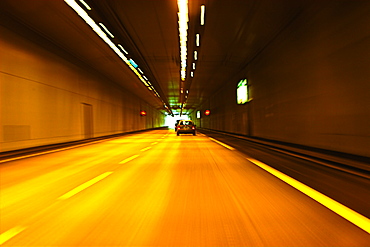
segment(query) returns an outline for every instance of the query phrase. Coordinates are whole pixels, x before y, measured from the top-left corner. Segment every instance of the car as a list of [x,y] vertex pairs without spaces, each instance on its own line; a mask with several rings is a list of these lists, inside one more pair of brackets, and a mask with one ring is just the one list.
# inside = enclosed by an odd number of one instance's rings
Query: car
[[192,120],[182,120],[177,124],[176,129],[177,136],[181,135],[179,134],[189,133],[194,135],[195,137],[196,133],[196,126]]

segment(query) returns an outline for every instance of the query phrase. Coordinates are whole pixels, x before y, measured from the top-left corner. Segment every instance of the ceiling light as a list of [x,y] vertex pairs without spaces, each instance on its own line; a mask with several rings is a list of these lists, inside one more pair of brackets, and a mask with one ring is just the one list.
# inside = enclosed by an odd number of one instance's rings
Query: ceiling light
[[196,34],[196,46],[199,47],[200,45],[200,34]]
[[81,0],[79,0],[85,7],[87,10],[91,10],[91,8],[85,1]]
[[179,21],[178,19],[179,27],[180,47],[180,51],[181,69],[180,67],[181,80],[185,81],[186,75],[186,69],[187,61],[186,63],[187,57],[187,38],[188,20],[189,22],[188,13],[188,0],[178,0],[178,11],[179,9],[178,15]]
[[123,45],[118,44],[117,46],[127,55],[129,53],[121,46]]
[[200,21],[200,25],[204,25],[205,23],[205,5],[201,5],[201,10]]
[[114,35],[107,29],[103,23],[99,23],[99,24],[106,32],[111,38],[114,38]]
[[198,59],[198,55],[197,51],[194,51],[194,60],[197,60]]
[[196,65],[193,61],[192,66],[193,70],[195,70]]

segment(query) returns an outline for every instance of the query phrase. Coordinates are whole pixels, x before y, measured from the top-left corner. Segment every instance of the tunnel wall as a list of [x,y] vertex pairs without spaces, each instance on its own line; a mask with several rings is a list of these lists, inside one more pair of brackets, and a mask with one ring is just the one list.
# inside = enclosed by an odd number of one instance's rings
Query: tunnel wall
[[[0,147],[1,152],[37,146],[78,140],[157,127],[164,125],[164,117],[162,113],[152,108],[144,101],[125,91],[117,85],[91,70],[77,66],[71,63],[23,37],[0,26],[1,37],[0,42],[1,61],[0,66],[0,108],[1,112]],[[139,114],[141,108],[146,110],[148,115],[141,118]]]
[[[293,23],[286,28],[238,74],[228,80],[221,89],[202,106],[200,110],[211,109],[211,115],[197,120],[198,125],[207,128],[296,144],[370,157],[370,16],[369,12],[370,6],[369,1],[359,1],[358,3],[338,2],[327,5],[320,3],[319,7],[314,7],[304,10]],[[244,105],[236,105],[236,84],[242,78],[247,78],[250,85],[250,94],[253,99]]]

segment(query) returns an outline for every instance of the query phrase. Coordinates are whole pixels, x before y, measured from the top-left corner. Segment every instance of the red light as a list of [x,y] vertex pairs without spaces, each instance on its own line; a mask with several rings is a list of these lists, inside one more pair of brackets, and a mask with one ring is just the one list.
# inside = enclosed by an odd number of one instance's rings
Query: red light
[[192,130],[195,130],[195,128],[196,127],[192,126]]
[[210,110],[205,110],[204,114],[207,116],[211,115],[210,114]]
[[140,110],[140,115],[142,116],[146,116],[147,115],[146,111],[142,110],[141,112]]

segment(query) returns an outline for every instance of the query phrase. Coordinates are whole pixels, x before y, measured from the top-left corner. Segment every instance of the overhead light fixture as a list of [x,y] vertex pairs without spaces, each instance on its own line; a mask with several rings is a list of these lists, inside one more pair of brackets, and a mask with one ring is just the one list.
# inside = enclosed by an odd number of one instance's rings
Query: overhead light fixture
[[197,60],[198,58],[198,54],[196,50],[194,52],[194,60]]
[[192,65],[193,70],[195,70],[196,66],[195,62],[193,62]]
[[78,1],[82,3],[81,4],[85,5],[84,6],[87,10],[91,10],[91,8],[85,1],[81,0]]
[[200,25],[202,25],[202,27],[205,23],[205,5],[201,5],[201,10],[200,21]]
[[191,77],[194,77],[194,72],[193,71],[190,73]]
[[181,65],[180,70],[181,80],[184,81],[186,77],[187,56],[187,40],[188,20],[189,22],[188,13],[188,0],[178,0],[178,15],[179,21],[178,19],[179,27],[180,47],[180,55]]
[[99,23],[99,24],[104,30],[111,38],[114,38],[114,35],[107,29],[103,23]]
[[128,53],[122,46],[121,44],[116,45],[127,55]]
[[199,47],[200,45],[200,34],[196,34],[196,46]]

